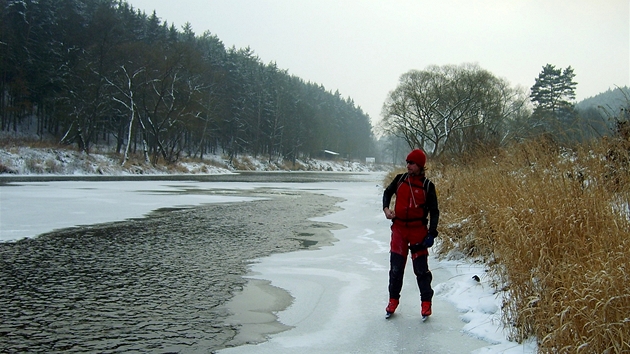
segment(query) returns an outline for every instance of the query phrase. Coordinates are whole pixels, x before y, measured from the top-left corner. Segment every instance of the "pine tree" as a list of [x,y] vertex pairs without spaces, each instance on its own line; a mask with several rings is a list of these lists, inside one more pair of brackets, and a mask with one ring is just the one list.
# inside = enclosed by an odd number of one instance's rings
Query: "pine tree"
[[575,74],[573,70],[570,66],[565,69],[556,69],[554,65],[547,64],[539,75],[531,89],[531,93],[530,97],[536,108],[535,107],[534,115],[546,115],[550,114],[558,118],[568,111],[572,111],[574,106],[573,102],[575,98],[575,90],[577,83],[573,81]]

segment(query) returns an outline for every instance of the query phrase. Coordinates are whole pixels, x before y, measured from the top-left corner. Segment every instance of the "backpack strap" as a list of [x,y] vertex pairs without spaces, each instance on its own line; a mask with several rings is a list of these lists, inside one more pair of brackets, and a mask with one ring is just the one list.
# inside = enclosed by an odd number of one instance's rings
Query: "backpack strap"
[[398,190],[403,183],[407,178],[408,177],[408,173],[402,173],[397,181],[397,185],[396,190],[397,192]]
[[423,188],[425,192],[425,198],[427,194],[428,195],[430,184],[432,183],[429,179],[425,177],[424,181],[423,182]]

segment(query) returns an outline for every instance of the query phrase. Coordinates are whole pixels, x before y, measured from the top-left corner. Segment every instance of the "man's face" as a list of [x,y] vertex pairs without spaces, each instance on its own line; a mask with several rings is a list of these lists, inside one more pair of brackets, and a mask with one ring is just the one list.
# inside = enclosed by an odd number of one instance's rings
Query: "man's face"
[[418,175],[420,171],[420,167],[415,163],[411,161],[407,161],[407,169],[409,174],[412,175]]

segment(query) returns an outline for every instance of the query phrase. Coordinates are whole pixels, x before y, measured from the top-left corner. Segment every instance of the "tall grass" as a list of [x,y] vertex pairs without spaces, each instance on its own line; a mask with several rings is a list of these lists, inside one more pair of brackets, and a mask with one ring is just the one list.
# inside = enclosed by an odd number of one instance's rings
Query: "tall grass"
[[510,331],[511,339],[519,341],[535,335],[542,353],[630,353],[630,172],[629,141],[606,141],[570,150],[561,148],[545,140],[523,144],[507,149],[468,158],[462,162],[445,163],[435,169],[430,176],[438,186],[442,216],[441,255],[455,250],[487,262],[498,287],[504,292],[503,319]]

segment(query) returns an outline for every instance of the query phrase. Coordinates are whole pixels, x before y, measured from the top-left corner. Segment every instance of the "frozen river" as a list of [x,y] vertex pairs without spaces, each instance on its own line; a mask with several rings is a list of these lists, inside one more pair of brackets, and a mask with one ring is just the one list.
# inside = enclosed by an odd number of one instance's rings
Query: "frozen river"
[[[157,352],[206,353],[218,351],[229,353],[373,353],[534,353],[534,343],[517,344],[507,341],[500,325],[500,300],[484,275],[483,265],[431,258],[430,265],[434,274],[434,314],[427,323],[420,323],[418,293],[411,270],[407,270],[399,311],[393,320],[385,320],[383,315],[387,294],[389,224],[381,212],[382,174],[317,173],[253,173],[233,175],[192,177],[154,176],[119,179],[110,177],[48,177],[0,179],[0,237],[6,242],[0,242],[0,352]],[[480,275],[481,283],[471,280],[472,275]]]

